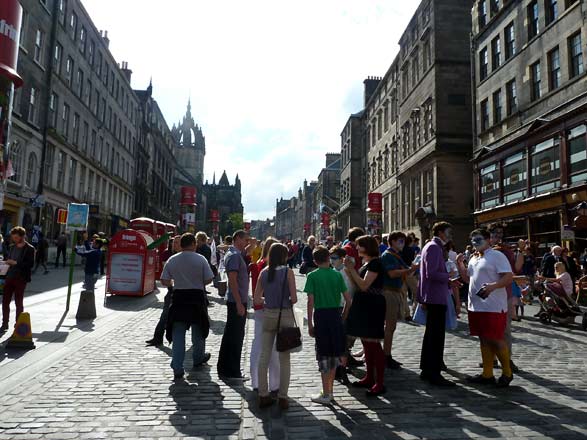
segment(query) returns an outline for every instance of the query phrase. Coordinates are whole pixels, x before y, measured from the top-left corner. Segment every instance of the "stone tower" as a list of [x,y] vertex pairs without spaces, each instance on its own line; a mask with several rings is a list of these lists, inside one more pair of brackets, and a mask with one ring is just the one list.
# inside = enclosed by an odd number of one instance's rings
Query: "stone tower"
[[191,101],[188,101],[187,110],[182,122],[172,128],[172,132],[177,144],[175,154],[178,162],[190,176],[200,185],[203,184],[205,151],[205,138],[200,127],[195,122],[191,112]]

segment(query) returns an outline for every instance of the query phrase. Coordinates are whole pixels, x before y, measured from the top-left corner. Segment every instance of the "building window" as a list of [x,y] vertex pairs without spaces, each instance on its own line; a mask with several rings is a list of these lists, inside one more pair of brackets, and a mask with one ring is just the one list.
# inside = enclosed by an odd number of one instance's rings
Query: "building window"
[[492,164],[480,170],[480,188],[481,208],[484,209],[496,206],[499,202],[499,170],[497,164]]
[[20,182],[20,178],[23,172],[22,166],[23,164],[23,149],[19,141],[14,141],[10,147],[10,161],[12,166],[13,172],[12,176],[9,177],[9,179],[15,182]]
[[480,27],[484,27],[487,23],[487,9],[486,0],[481,0],[479,1],[478,12],[478,19],[479,25]]
[[539,31],[539,14],[538,1],[534,0],[527,6],[527,12],[528,34],[528,41],[537,35],[538,35]]
[[499,11],[500,7],[500,0],[490,0],[490,7],[492,15],[493,16]]
[[26,45],[25,38],[27,34],[28,16],[28,12],[25,10],[23,10],[22,13],[21,25],[20,29],[19,38],[19,43],[20,47],[22,47],[26,49]]
[[69,135],[70,115],[70,109],[69,105],[65,104],[63,104],[62,115],[62,129],[61,131],[64,137],[67,139]]
[[412,192],[411,197],[412,195],[411,203],[412,207],[411,209],[410,216],[413,216],[418,208],[421,207],[421,188],[420,175],[412,180]]
[[424,43],[423,46],[423,70],[426,71],[431,64],[431,51],[430,38],[427,38]]
[[69,169],[68,190],[68,194],[74,197],[76,196],[75,191],[76,186],[75,185],[77,170],[77,162],[74,158],[70,158],[69,163]]
[[412,61],[412,82],[413,86],[415,86],[419,80],[419,57],[418,50],[416,47],[415,52]]
[[570,77],[572,78],[579,75],[583,73],[584,69],[583,63],[583,59],[581,41],[581,33],[579,32],[569,38],[570,67]]
[[486,131],[489,127],[489,106],[488,101],[486,98],[485,100],[481,102],[481,110],[480,114],[481,118],[481,132]]
[[408,73],[409,66],[409,62],[408,64],[407,62],[402,71],[402,94],[403,98],[407,97],[408,93],[409,85],[409,71]]
[[70,19],[70,27],[69,31],[71,38],[75,41],[76,41],[77,35],[77,16],[76,14],[72,12]]
[[35,40],[34,55],[34,59],[38,64],[43,65],[43,57],[44,39],[44,35],[42,31],[40,30],[36,30]]
[[79,146],[80,123],[80,115],[76,113],[74,114],[73,123],[73,143],[78,146]]
[[491,43],[492,53],[492,69],[494,70],[500,67],[501,63],[501,45],[500,38],[499,36],[495,38],[494,38]]
[[556,89],[560,86],[561,80],[560,58],[559,51],[558,47],[557,47],[548,53],[549,80],[549,89],[552,90]]
[[545,10],[546,26],[547,26],[558,18],[558,1],[556,0],[545,0],[545,4],[546,12]]
[[28,121],[32,124],[36,125],[37,124],[39,101],[40,97],[38,89],[32,87],[30,92],[28,112]]
[[94,66],[95,49],[95,45],[94,41],[90,41],[88,52],[88,59],[90,66]]
[[54,50],[54,63],[53,67],[55,72],[59,75],[61,74],[61,67],[62,61],[63,47],[58,43],[56,43]]
[[80,31],[80,50],[83,55],[85,55],[86,54],[87,34],[85,27],[82,27]]
[[506,26],[504,33],[505,41],[505,58],[506,60],[510,58],[515,55],[516,51],[515,44],[515,33],[514,22],[512,22]]
[[64,27],[65,27],[66,23],[67,0],[58,0],[59,4],[58,5],[58,15],[60,24]]
[[[384,130],[386,133],[389,129],[389,104],[387,101],[384,105]],[[125,128],[125,138],[126,136],[126,126]]]
[[59,108],[58,101],[59,101],[58,96],[54,93],[52,93],[50,98],[49,107],[49,114],[50,112],[49,119],[50,125],[55,128],[57,127],[58,109]]
[[433,170],[431,169],[424,172],[424,179],[423,202],[423,206],[428,206],[432,205],[433,201],[433,190],[434,186],[433,181]]
[[570,168],[569,168],[571,184],[587,182],[587,125],[581,125],[568,131],[569,159]]
[[73,83],[73,78],[74,62],[72,58],[68,56],[66,63],[66,81],[69,87],[72,87]]
[[527,160],[525,151],[513,155],[505,159],[503,163],[503,182],[504,202],[507,203],[525,198],[527,194],[526,192],[527,176]]
[[58,155],[57,178],[57,189],[63,192],[64,186],[65,169],[66,163],[66,156],[65,152],[59,150]]
[[45,163],[43,164],[45,168],[44,170],[43,183],[50,186],[52,183],[53,166],[55,157],[55,148],[52,144],[48,144],[46,152]]
[[560,187],[560,156],[559,147],[560,141],[558,137],[554,137],[543,142],[531,148],[531,162],[532,166],[531,179],[532,194],[537,194],[553,190]]
[[497,124],[501,122],[502,118],[502,106],[501,93],[501,89],[500,89],[493,93],[493,118],[494,124]]
[[487,76],[488,72],[488,52],[486,47],[480,51],[479,56],[479,70],[480,80],[484,80]]
[[87,201],[88,197],[88,195],[86,191],[86,168],[83,164],[80,167],[80,176],[78,188],[79,188],[79,198],[83,201]]
[[82,70],[78,68],[76,79],[76,92],[78,96],[81,99],[83,97],[83,93],[84,75]]
[[506,85],[507,112],[508,116],[509,116],[516,112],[518,103],[517,102],[517,96],[516,83],[515,79],[510,81]]
[[26,186],[32,189],[36,189],[37,169],[37,158],[34,152],[29,155],[27,167]]
[[530,66],[531,86],[531,97],[533,101],[539,99],[541,96],[541,91],[540,87],[541,81],[541,77],[540,60]]

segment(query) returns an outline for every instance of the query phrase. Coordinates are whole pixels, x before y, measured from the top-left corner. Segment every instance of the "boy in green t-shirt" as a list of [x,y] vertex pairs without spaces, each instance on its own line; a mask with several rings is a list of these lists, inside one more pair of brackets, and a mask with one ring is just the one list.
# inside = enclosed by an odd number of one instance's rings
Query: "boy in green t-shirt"
[[[322,379],[323,388],[321,393],[311,399],[313,402],[327,405],[333,402],[333,386],[336,369],[339,365],[344,365],[346,352],[346,338],[343,320],[348,315],[351,299],[342,275],[330,267],[330,258],[328,249],[319,245],[313,252],[313,259],[319,269],[308,274],[304,290],[308,295],[308,302],[307,306],[309,335],[315,338],[316,344],[316,356]],[[341,317],[341,304],[342,296],[344,296],[345,302],[344,310]]]

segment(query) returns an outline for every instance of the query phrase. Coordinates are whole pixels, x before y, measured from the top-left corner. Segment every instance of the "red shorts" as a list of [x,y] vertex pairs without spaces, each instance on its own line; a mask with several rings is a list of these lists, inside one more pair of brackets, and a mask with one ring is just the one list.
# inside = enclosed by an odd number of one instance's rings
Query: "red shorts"
[[478,312],[468,311],[468,319],[471,336],[478,336],[485,339],[496,340],[503,340],[507,322],[507,313],[497,312]]

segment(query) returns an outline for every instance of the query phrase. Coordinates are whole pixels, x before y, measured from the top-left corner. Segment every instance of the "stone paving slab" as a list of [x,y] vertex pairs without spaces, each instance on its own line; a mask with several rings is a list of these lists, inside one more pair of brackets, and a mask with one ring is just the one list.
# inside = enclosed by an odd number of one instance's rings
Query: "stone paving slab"
[[[587,437],[587,383],[585,373],[587,334],[580,330],[542,324],[532,319],[515,324],[515,360],[523,369],[508,390],[472,387],[461,381],[465,375],[478,372],[479,353],[478,342],[468,336],[465,322],[447,336],[446,362],[459,386],[453,389],[438,389],[419,381],[418,366],[423,328],[409,324],[399,325],[393,355],[404,364],[403,370],[386,373],[387,395],[369,400],[362,391],[335,385],[336,404],[330,408],[313,404],[308,398],[319,389],[320,378],[315,364],[312,341],[305,337],[303,352],[292,355],[291,409],[283,414],[275,407],[260,411],[255,404],[255,393],[245,384],[228,384],[219,380],[214,368],[224,324],[225,308],[214,292],[210,311],[212,326],[207,348],[212,352],[211,366],[188,374],[185,381],[173,382],[170,366],[170,348],[145,348],[143,343],[151,334],[160,312],[160,306],[125,314],[120,324],[72,352],[27,381],[0,396],[0,439],[112,439],[178,439],[334,439],[354,437],[368,439],[402,439],[527,438],[582,439]],[[252,320],[248,321],[244,366],[248,372],[248,354],[252,338]],[[298,278],[298,287],[303,287],[303,279]],[[306,301],[300,293],[302,308]]]

